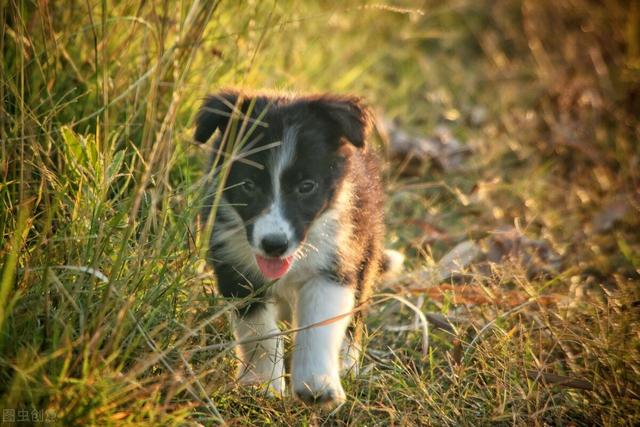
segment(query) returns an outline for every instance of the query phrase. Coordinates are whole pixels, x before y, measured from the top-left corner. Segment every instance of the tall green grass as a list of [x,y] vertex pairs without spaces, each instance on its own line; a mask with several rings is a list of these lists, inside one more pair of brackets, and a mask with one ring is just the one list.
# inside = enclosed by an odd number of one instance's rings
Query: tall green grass
[[[456,425],[501,424],[637,424],[640,417],[639,399],[638,274],[640,254],[638,200],[640,57],[638,47],[639,2],[594,4],[583,0],[560,4],[526,1],[352,3],[288,1],[44,2],[9,0],[0,5],[2,72],[0,80],[0,260],[0,409],[41,411],[59,425],[255,424]],[[492,295],[515,288],[531,298],[519,311],[500,305],[455,304],[454,294],[433,301],[408,293],[422,310],[463,319],[452,332],[432,331],[430,352],[424,355],[420,330],[390,331],[386,325],[410,323],[413,313],[391,301],[371,307],[367,352],[360,377],[346,379],[349,402],[334,411],[317,410],[288,400],[273,400],[233,385],[233,350],[226,318],[234,303],[215,296],[214,281],[200,257],[205,240],[193,224],[201,202],[206,149],[191,142],[192,120],[203,95],[226,86],[304,91],[327,90],[361,94],[386,117],[397,118],[410,131],[429,134],[442,124],[475,150],[462,170],[450,172],[431,167],[422,176],[401,177],[401,165],[389,162],[385,170],[389,187],[388,244],[409,254],[408,269],[432,265],[457,242],[514,224],[532,236],[545,239],[564,256],[564,267],[550,276],[529,277],[518,259],[492,263],[489,270],[470,269],[470,284]],[[628,212],[605,234],[594,232],[591,221],[615,196],[628,200]],[[450,236],[426,245],[421,221],[431,222]],[[563,294],[572,304],[538,305],[540,294]],[[551,382],[545,372],[583,381],[581,389]],[[484,120],[473,119],[481,107]]]

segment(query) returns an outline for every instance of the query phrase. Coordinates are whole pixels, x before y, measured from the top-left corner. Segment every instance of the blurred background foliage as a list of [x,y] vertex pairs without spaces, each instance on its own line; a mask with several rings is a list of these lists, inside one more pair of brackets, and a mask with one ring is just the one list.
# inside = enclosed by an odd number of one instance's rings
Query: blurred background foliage
[[[549,0],[344,2],[278,1],[86,1],[8,0],[1,2],[0,151],[0,260],[0,407],[44,411],[61,424],[193,424],[226,421],[232,424],[560,424],[637,424],[640,417],[638,310],[640,247],[640,1]],[[223,87],[301,92],[332,91],[359,94],[374,108],[378,120],[371,138],[386,159],[388,244],[408,255],[407,272],[438,272],[437,281],[414,275],[380,287],[409,297],[435,320],[445,318],[445,331],[432,331],[430,352],[421,354],[422,334],[414,328],[387,327],[406,323],[412,312],[392,301],[372,307],[369,323],[370,339],[362,376],[347,381],[348,403],[333,413],[324,413],[286,401],[269,400],[255,392],[234,388],[231,380],[232,352],[225,316],[230,304],[214,297],[211,279],[198,255],[200,238],[194,225],[206,149],[191,143],[193,118],[202,97]],[[443,261],[456,258],[455,272]]]

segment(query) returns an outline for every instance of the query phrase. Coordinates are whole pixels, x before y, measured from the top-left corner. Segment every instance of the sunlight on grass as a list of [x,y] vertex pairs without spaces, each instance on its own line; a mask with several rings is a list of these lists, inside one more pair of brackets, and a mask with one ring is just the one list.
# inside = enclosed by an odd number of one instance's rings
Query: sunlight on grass
[[[163,2],[93,1],[75,3],[10,0],[1,4],[0,159],[0,406],[3,416],[37,415],[61,425],[208,425],[212,424],[343,425],[637,425],[640,421],[639,326],[640,276],[640,2],[555,2],[518,0],[438,2],[172,1]],[[346,379],[347,402],[334,412],[311,408],[289,399],[271,399],[233,384],[234,353],[226,316],[238,302],[220,298],[201,256],[208,240],[195,224],[208,178],[204,171],[209,152],[192,141],[194,113],[205,95],[224,87],[310,92],[331,91],[359,94],[373,106],[379,118],[372,140],[386,160],[388,246],[407,254],[403,276],[380,284],[368,310],[366,348],[359,376]],[[423,147],[408,158],[397,150],[397,135]],[[216,168],[228,168],[228,157],[220,156]],[[250,125],[239,121],[241,137]],[[241,150],[242,140],[227,149]]]

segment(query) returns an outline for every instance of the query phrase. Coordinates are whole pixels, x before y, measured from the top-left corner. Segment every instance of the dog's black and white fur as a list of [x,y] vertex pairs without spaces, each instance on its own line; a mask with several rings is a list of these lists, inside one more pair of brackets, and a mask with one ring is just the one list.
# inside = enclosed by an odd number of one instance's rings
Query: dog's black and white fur
[[[351,312],[358,303],[365,300],[383,265],[383,211],[378,159],[366,142],[369,112],[357,98],[329,95],[296,97],[281,95],[254,95],[226,91],[206,98],[196,120],[195,140],[204,143],[218,130],[213,158],[232,158],[212,230],[208,260],[215,272],[220,293],[224,296],[243,298],[256,295],[234,318],[234,333],[239,340],[266,335],[278,331],[277,320],[286,318],[296,327],[302,327]],[[353,316],[349,315],[336,321],[297,332],[292,355],[291,383],[294,395],[307,402],[340,402],[345,396],[339,377],[341,352],[343,364],[353,365],[357,358],[357,341],[345,352],[343,343]],[[239,382],[248,384],[265,383],[278,394],[285,390],[282,339],[272,338],[240,346]],[[201,218],[208,218],[220,176],[219,172],[211,183]],[[357,327],[348,334],[356,338],[360,335]],[[271,281],[265,271],[281,277]]]

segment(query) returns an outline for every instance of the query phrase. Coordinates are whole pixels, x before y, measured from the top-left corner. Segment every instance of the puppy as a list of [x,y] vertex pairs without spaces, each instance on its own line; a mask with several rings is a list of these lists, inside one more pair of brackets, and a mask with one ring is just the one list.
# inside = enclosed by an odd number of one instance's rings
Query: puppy
[[[282,319],[299,328],[344,315],[321,325],[301,330],[295,334],[291,366],[291,386],[294,395],[305,402],[333,403],[344,401],[345,395],[340,379],[340,357],[347,366],[356,363],[359,331],[362,325],[357,312],[355,326],[350,327],[354,308],[368,297],[373,283],[383,268],[383,208],[378,158],[365,142],[369,120],[369,112],[357,98],[331,95],[291,96],[250,95],[232,91],[226,91],[206,98],[196,118],[195,140],[204,144],[218,129],[213,156],[209,168],[213,178],[209,185],[201,218],[205,222],[212,216],[213,224],[207,260],[214,270],[220,293],[225,297],[240,298],[247,302],[235,315],[233,327],[237,340],[245,340],[278,332],[277,321]],[[237,377],[243,384],[267,384],[274,393],[282,394],[285,389],[282,338],[269,338],[241,345],[237,352],[241,363]],[[212,207],[217,199],[219,204],[212,215]],[[230,162],[230,169],[222,165],[223,160]],[[343,346],[347,334],[352,341]]]

